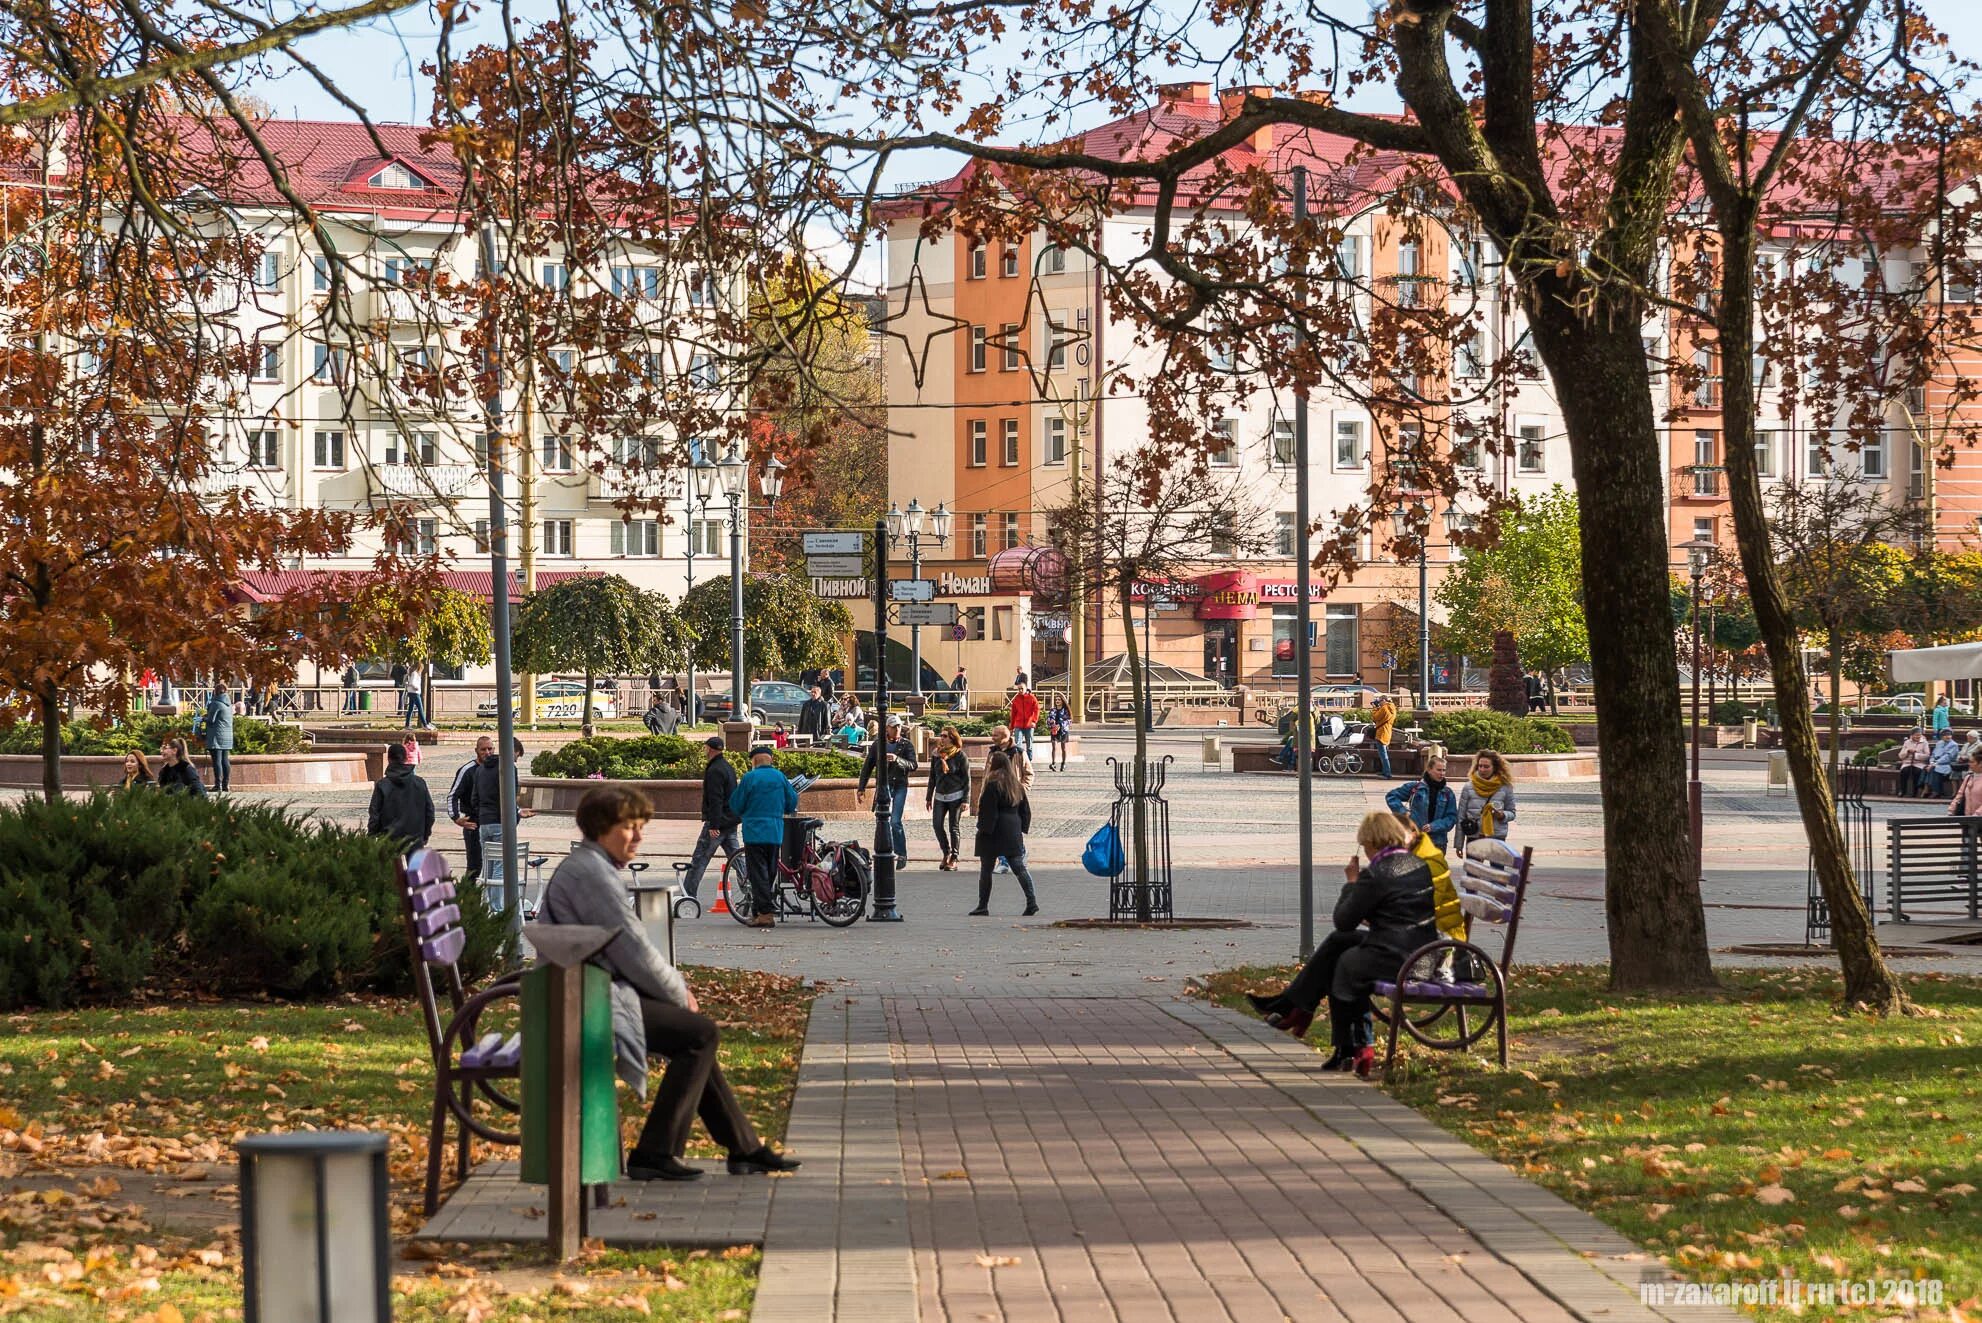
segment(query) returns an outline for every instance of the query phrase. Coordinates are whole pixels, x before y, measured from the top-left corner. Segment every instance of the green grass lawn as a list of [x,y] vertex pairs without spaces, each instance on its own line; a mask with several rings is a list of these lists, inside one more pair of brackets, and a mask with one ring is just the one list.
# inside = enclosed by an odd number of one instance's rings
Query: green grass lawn
[[[169,1322],[238,1310],[240,1290],[232,1188],[235,1138],[246,1132],[305,1128],[365,1128],[389,1134],[395,1232],[417,1230],[433,1078],[415,1004],[366,998],[328,1005],[252,1004],[168,1005],[7,1016],[0,1040],[0,1315]],[[758,1261],[757,1251],[600,1253],[558,1276],[534,1249],[503,1248],[409,1265],[398,1302],[400,1319],[552,1317],[706,1319],[747,1317]],[[782,1137],[803,1039],[809,994],[796,980],[739,971],[696,969],[689,972],[704,1009],[724,1023],[723,1069],[765,1136]],[[622,1121],[630,1139],[644,1115],[644,1105],[622,1087]],[[228,1217],[188,1228],[174,1214],[196,1208]],[[716,1154],[704,1135],[690,1154]]]
[[[1483,1044],[1475,1056],[1414,1050],[1383,1087],[1434,1121],[1652,1249],[1674,1269],[1705,1282],[1768,1279],[1940,1282],[1943,1305],[1916,1318],[1982,1310],[1982,1127],[1982,980],[1928,975],[1911,979],[1910,993],[1925,1014],[1886,1021],[1832,1014],[1838,979],[1824,971],[1723,970],[1721,995],[1682,999],[1618,996],[1604,990],[1605,970],[1581,966],[1516,969],[1512,1068],[1500,1072]],[[1209,995],[1244,1012],[1243,991],[1278,990],[1291,969],[1243,968],[1216,976]],[[1764,1318],[1878,1317],[1898,1310],[1760,1309]]]

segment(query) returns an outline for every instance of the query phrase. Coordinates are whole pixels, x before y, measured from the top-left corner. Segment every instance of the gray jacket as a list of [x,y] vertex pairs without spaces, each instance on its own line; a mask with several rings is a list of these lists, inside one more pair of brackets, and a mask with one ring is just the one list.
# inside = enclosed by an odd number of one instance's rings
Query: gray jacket
[[1511,786],[1503,786],[1488,799],[1479,795],[1473,788],[1469,776],[1454,781],[1459,820],[1461,824],[1478,821],[1484,808],[1491,804],[1495,820],[1492,836],[1499,839],[1506,839],[1509,825],[1516,815],[1516,802]]
[[231,699],[224,691],[216,690],[211,696],[196,728],[196,732],[208,750],[231,751],[234,743],[234,717]]
[[642,998],[682,1007],[688,1003],[688,986],[679,971],[654,947],[636,916],[623,875],[602,848],[589,841],[578,844],[555,869],[546,890],[540,914],[549,923],[596,926],[617,934],[595,960],[612,975],[613,1022],[618,1075],[645,1098],[648,1068],[644,1024],[640,1006]]

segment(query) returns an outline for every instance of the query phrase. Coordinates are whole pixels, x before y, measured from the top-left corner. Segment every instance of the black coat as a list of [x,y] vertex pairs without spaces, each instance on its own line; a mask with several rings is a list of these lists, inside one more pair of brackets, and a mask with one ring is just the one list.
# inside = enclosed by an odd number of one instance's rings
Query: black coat
[[1387,950],[1400,958],[1437,937],[1434,921],[1435,905],[1432,875],[1428,864],[1407,851],[1397,850],[1363,866],[1358,880],[1345,886],[1337,899],[1332,918],[1336,929],[1349,932],[1366,923],[1371,931],[1364,940],[1365,948]]
[[389,766],[386,775],[375,782],[368,814],[368,834],[393,837],[409,847],[424,847],[430,838],[435,818],[435,808],[429,788],[409,765]]
[[203,797],[206,793],[206,787],[198,771],[188,761],[161,766],[157,778],[159,787],[169,793],[188,793],[196,797]]
[[929,766],[929,774],[926,801],[932,804],[937,794],[954,795],[961,793],[967,797],[970,787],[970,768],[968,758],[961,750],[945,757],[932,756]]
[[738,774],[726,757],[719,756],[709,760],[703,779],[701,817],[704,826],[727,831],[739,825],[741,818],[730,809],[730,800],[739,780]]
[[1001,789],[996,785],[987,783],[981,794],[977,810],[975,856],[981,859],[1001,857],[1015,860],[1025,853],[1024,837],[1030,828],[1031,815],[1029,797],[1022,797],[1014,804],[1007,802]]
[[500,794],[501,758],[493,753],[475,766],[463,804],[468,815],[473,816],[478,826],[496,824],[502,822]]
[[888,790],[906,789],[912,772],[917,768],[918,763],[913,744],[905,738],[898,738],[892,741],[881,740],[870,748],[857,783],[857,791],[864,793],[870,780],[875,778],[882,754],[893,754],[898,761],[885,766],[884,784]]
[[824,742],[830,732],[829,706],[824,698],[809,698],[803,703],[798,717],[796,730],[798,734],[811,736],[817,742]]

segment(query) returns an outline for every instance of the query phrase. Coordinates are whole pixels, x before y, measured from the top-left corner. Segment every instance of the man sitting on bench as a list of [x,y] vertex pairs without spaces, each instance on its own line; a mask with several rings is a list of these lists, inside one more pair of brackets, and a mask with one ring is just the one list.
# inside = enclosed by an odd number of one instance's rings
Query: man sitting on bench
[[612,975],[614,1039],[619,1075],[645,1097],[650,1050],[668,1058],[657,1096],[637,1143],[627,1156],[626,1175],[633,1180],[685,1181],[700,1178],[704,1171],[681,1162],[694,1119],[699,1114],[713,1139],[728,1150],[727,1167],[730,1174],[759,1174],[797,1169],[799,1160],[778,1153],[760,1139],[741,1109],[718,1064],[718,1031],[715,1021],[703,1013],[681,973],[652,945],[636,915],[621,872],[637,853],[652,808],[642,793],[627,787],[601,787],[587,792],[574,813],[584,839],[553,872],[540,913],[545,923],[599,926],[616,934],[597,959]]

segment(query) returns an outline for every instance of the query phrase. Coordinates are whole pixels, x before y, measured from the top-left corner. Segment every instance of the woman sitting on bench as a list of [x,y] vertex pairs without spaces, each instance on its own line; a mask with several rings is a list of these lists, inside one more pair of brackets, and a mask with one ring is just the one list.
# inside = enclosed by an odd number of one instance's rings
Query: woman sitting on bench
[[1275,996],[1247,994],[1254,1007],[1275,1026],[1298,1037],[1305,1036],[1324,993],[1330,1000],[1332,1055],[1323,1063],[1322,1070],[1353,1070],[1366,1077],[1374,1061],[1374,1047],[1366,1028],[1373,984],[1395,977],[1405,956],[1436,938],[1433,874],[1426,862],[1409,851],[1413,834],[1391,811],[1372,811],[1360,823],[1356,841],[1370,862],[1360,870],[1353,857],[1345,867],[1346,883],[1333,909],[1334,930],[1317,948],[1287,988]]
[[799,1162],[763,1143],[740,1107],[718,1064],[718,1027],[703,1013],[682,975],[649,941],[619,873],[636,855],[652,808],[642,793],[627,787],[602,787],[585,794],[574,815],[584,839],[555,870],[543,899],[542,918],[548,923],[595,926],[616,934],[596,959],[612,976],[612,1014],[618,1074],[645,1097],[649,1051],[666,1056],[667,1063],[652,1110],[626,1162],[626,1175],[633,1180],[687,1181],[704,1173],[681,1162],[695,1117],[700,1114],[713,1140],[727,1149],[730,1174],[759,1174],[797,1169]]

